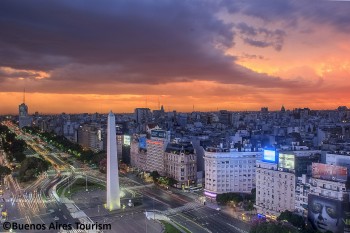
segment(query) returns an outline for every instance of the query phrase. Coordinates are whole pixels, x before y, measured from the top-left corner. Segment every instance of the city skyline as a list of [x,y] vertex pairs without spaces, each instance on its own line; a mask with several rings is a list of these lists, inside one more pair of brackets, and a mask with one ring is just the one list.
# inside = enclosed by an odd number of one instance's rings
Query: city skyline
[[18,112],[18,105],[22,103],[24,87],[26,90],[26,102],[30,112],[50,113],[107,112],[112,108],[115,113],[132,112],[138,107],[156,109],[162,104],[166,111],[213,111],[224,109],[235,111],[256,111],[265,106],[272,110],[279,110],[283,104],[288,109],[307,107],[314,109],[335,109],[339,106],[350,106],[349,82],[350,66],[350,47],[348,40],[350,29],[350,2],[320,1],[305,2],[268,0],[263,2],[256,0],[241,2],[208,0],[204,1],[108,1],[103,4],[91,1],[77,2],[64,1],[32,2],[2,1],[0,5],[0,24],[3,32],[0,38],[0,97],[3,101],[0,108],[0,114],[13,114]]

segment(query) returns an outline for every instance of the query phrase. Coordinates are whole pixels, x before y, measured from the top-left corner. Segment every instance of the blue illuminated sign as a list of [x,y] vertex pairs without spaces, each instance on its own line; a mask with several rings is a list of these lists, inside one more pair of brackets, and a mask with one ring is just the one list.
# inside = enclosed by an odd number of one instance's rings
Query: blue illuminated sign
[[139,148],[142,149],[146,149],[147,147],[146,141],[146,137],[140,137],[139,140]]
[[276,151],[274,150],[264,150],[263,156],[263,160],[269,162],[275,163],[277,162],[276,159]]

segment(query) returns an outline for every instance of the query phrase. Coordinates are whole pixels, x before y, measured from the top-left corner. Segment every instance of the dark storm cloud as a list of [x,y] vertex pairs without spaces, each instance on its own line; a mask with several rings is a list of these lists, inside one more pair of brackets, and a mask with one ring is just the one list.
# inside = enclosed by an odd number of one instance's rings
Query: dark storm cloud
[[[225,23],[214,15],[220,10],[217,1],[186,1],[154,0],[134,1],[124,0],[99,2],[95,1],[11,1],[0,2],[0,67],[11,67],[17,69],[25,69],[45,71],[50,73],[51,77],[43,83],[47,86],[47,90],[55,89],[51,83],[66,82],[82,82],[101,83],[116,82],[153,84],[184,81],[203,80],[211,80],[223,83],[235,83],[256,86],[286,86],[291,84],[280,79],[263,74],[259,74],[235,64],[236,57],[225,55],[226,49],[234,46],[234,32],[232,24]],[[275,44],[268,45],[276,48]]]
[[234,13],[238,12],[264,20],[266,22],[273,22],[280,21],[284,22],[286,26],[290,26],[294,27],[302,23],[298,22],[302,19],[310,21],[318,25],[323,26],[327,24],[342,32],[350,32],[350,5],[348,1],[338,1],[316,0],[308,0],[304,1],[296,0],[263,0],[265,1],[258,0],[236,1],[224,0],[222,5],[226,6],[229,12]]
[[244,42],[250,45],[263,48],[272,46],[275,50],[280,51],[282,48],[286,34],[283,30],[269,30],[265,28],[256,28],[252,26],[250,26],[243,22],[237,24],[236,27],[240,34]]

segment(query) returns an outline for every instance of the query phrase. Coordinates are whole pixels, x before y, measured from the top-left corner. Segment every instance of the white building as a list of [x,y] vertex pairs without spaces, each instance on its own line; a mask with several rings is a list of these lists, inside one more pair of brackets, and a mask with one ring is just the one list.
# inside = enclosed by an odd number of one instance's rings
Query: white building
[[326,164],[328,164],[342,166],[347,167],[349,171],[350,169],[350,152],[348,151],[340,151],[336,152],[330,152],[326,154]]
[[295,191],[296,177],[293,172],[285,171],[283,169],[279,169],[276,163],[267,162],[261,161],[257,161],[256,176],[256,202],[255,206],[258,213],[266,216],[266,217],[274,219],[278,217],[280,213],[286,210],[294,211],[295,207]]
[[310,185],[309,180],[311,179],[304,174],[303,173],[302,177],[297,177],[296,187],[295,192],[295,211],[300,215],[305,217],[307,216],[308,204],[308,195],[310,192]]
[[256,161],[262,158],[262,152],[243,152],[233,151],[229,149],[213,148],[208,148],[205,152],[204,162],[205,164],[205,194],[210,197],[216,197],[217,194],[232,192],[250,193],[253,188],[255,188],[255,177]]

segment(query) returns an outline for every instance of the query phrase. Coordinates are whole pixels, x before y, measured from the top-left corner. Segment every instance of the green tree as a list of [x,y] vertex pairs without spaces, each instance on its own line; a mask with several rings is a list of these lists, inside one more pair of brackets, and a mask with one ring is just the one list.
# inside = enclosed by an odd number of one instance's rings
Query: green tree
[[174,185],[178,184],[178,181],[171,177],[169,177],[168,180],[168,186],[176,186]]
[[150,175],[153,179],[154,182],[157,182],[160,176],[158,172],[159,171],[152,171],[150,174]]
[[287,210],[283,212],[282,212],[278,218],[276,219],[280,221],[283,220],[285,220],[292,224],[294,226],[301,229],[305,229],[305,222],[302,216],[300,216]]
[[8,167],[0,165],[0,177],[4,175],[8,175],[12,172],[11,171]]
[[14,152],[13,155],[12,155],[15,160],[20,163],[21,162],[26,158],[26,155],[22,152]]
[[232,201],[236,204],[243,201],[243,198],[241,194],[235,193],[224,193],[222,194],[218,194],[216,198],[216,201],[221,204],[227,204],[227,203]]
[[282,233],[295,233],[299,232],[299,231],[291,226],[286,225],[286,224],[275,222],[258,222],[251,227],[250,232],[251,233],[277,233],[275,232]]
[[42,172],[46,171],[49,167],[50,163],[44,160],[34,157],[28,157],[22,161],[21,166],[19,170],[19,179],[22,181],[28,181],[33,179]]

